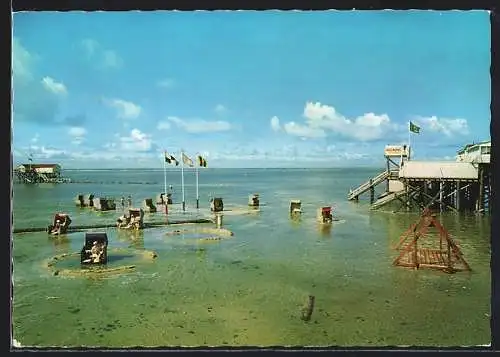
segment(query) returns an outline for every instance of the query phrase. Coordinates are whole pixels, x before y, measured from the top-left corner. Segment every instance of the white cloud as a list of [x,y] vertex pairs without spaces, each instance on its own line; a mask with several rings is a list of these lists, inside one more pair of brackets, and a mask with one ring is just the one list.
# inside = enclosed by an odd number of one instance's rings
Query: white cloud
[[157,85],[158,87],[167,88],[167,89],[171,88],[175,85],[175,81],[174,80],[169,78],[166,78],[159,81],[158,81]]
[[66,95],[67,93],[67,89],[65,85],[61,82],[57,82],[52,78],[47,76],[42,79],[42,83],[45,89],[57,95]]
[[81,127],[72,127],[68,129],[68,134],[73,137],[80,137],[86,135],[87,131],[85,128]]
[[431,131],[441,133],[449,137],[455,135],[467,135],[469,132],[468,123],[466,119],[458,118],[439,118],[435,116],[429,117],[416,117],[415,123],[420,124]]
[[81,127],[70,127],[68,131],[68,135],[73,138],[72,139],[72,143],[75,145],[79,145],[85,141],[85,135],[87,134],[87,130],[85,128]]
[[105,67],[116,68],[120,67],[122,64],[122,60],[115,51],[111,50],[105,50],[103,54],[103,64]]
[[87,38],[81,41],[81,46],[86,54],[88,59],[93,60],[99,66],[103,68],[119,68],[122,66],[123,62],[122,58],[118,55],[116,51],[110,49],[102,48],[104,47],[95,40]]
[[62,118],[57,116],[60,103],[60,96],[56,94],[62,94],[66,92],[65,86],[52,80],[50,77],[46,77],[41,80],[37,77],[34,65],[38,57],[24,48],[16,37],[13,38],[12,58],[13,96],[12,100],[13,104],[13,120],[16,122],[22,121],[29,122],[36,122],[43,125],[52,124],[60,124],[67,121],[67,118]]
[[209,121],[196,119],[192,120],[187,120],[172,116],[171,116],[166,119],[176,124],[180,128],[190,133],[213,132],[217,132],[230,130],[231,126],[229,122],[223,121]]
[[59,149],[55,148],[42,146],[33,145],[29,147],[29,152],[33,153],[34,157],[38,158],[39,159],[50,159],[56,157],[66,156],[67,152],[64,150]]
[[157,130],[166,130],[170,129],[171,126],[169,122],[167,121],[161,121],[159,122],[158,122],[157,126]]
[[99,46],[98,42],[92,39],[83,39],[81,45],[82,43],[82,46],[86,52],[88,56],[92,56],[96,52],[99,47]]
[[327,136],[324,130],[320,128],[317,128],[306,125],[301,125],[294,122],[289,122],[284,125],[284,131],[289,134],[303,138],[321,138]]
[[279,131],[281,129],[280,124],[279,118],[277,116],[273,116],[270,120],[270,124],[273,131]]
[[12,70],[14,78],[20,80],[28,80],[32,79],[31,67],[33,63],[34,59],[32,54],[25,49],[21,44],[18,38],[14,37],[12,44]]
[[129,136],[125,137],[120,137],[120,149],[127,151],[136,151],[143,152],[150,151],[153,147],[153,143],[150,135],[142,132],[138,129],[132,129]]
[[36,133],[32,139],[29,141],[34,144],[38,142],[39,138],[40,137],[38,133]]
[[112,99],[110,100],[105,100],[105,104],[106,103],[117,110],[117,114],[118,118],[125,119],[134,119],[140,116],[142,109],[139,105],[137,105],[132,102],[127,101],[120,99]]
[[345,163],[346,159],[360,162],[364,160],[369,159],[371,154],[360,152],[356,150],[337,150],[330,152],[332,149],[331,145],[312,148],[307,146],[305,147],[301,145],[284,145],[280,147],[254,148],[241,145],[210,152],[211,159],[214,161],[229,161],[249,164],[253,167],[255,162],[258,166],[262,165],[266,167],[277,165],[278,166],[297,165],[302,165],[309,166],[312,162],[314,167],[318,165],[322,166],[334,163],[339,164]]
[[216,113],[221,114],[227,111],[227,109],[224,105],[220,104],[218,104],[214,109]]
[[337,112],[334,107],[319,103],[307,102],[305,106],[303,115],[309,127],[320,128],[341,135],[345,137],[362,141],[367,141],[380,139],[384,137],[390,132],[397,129],[397,125],[391,123],[389,116],[385,114],[378,115],[373,113],[367,113],[354,119],[349,119]]

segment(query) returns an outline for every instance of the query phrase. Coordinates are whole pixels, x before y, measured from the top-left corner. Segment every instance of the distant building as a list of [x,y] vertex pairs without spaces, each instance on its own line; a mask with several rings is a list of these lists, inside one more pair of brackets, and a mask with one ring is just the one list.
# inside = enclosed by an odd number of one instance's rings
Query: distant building
[[61,179],[61,166],[57,164],[20,164],[14,171],[16,175],[21,182],[29,183],[46,182],[59,182]]
[[484,164],[490,163],[491,147],[491,141],[484,141],[484,142],[469,144],[457,152],[456,161],[460,162],[479,163],[486,163]]
[[39,174],[58,175],[60,175],[61,171],[61,166],[57,164],[22,164],[17,167],[18,172],[23,172],[34,171]]

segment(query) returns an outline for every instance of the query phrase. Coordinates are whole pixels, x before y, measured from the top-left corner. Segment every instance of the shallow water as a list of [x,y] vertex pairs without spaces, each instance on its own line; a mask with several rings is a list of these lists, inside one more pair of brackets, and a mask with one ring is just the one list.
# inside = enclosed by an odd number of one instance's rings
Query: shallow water
[[[488,344],[490,340],[490,223],[489,217],[442,215],[440,219],[459,244],[473,271],[454,274],[422,269],[417,271],[391,266],[396,255],[391,246],[417,217],[413,214],[369,211],[366,201],[352,203],[345,200],[348,191],[379,171],[364,169],[296,170],[243,170],[208,169],[200,172],[200,211],[194,209],[195,200],[194,173],[186,172],[186,198],[188,213],[182,213],[178,204],[170,209],[170,219],[209,216],[208,201],[210,195],[223,197],[225,208],[234,210],[224,216],[224,226],[235,234],[218,241],[199,241],[197,235],[165,235],[172,227],[162,227],[136,232],[126,232],[107,229],[110,247],[126,249],[121,260],[109,253],[112,266],[135,264],[137,269],[122,275],[73,277],[53,276],[43,263],[57,254],[78,252],[83,245],[84,233],[78,231],[56,239],[44,233],[15,234],[13,247],[14,275],[13,325],[15,338],[26,346],[218,346],[222,345],[283,346],[376,346],[399,345],[456,346]],[[14,228],[48,226],[55,211],[69,212],[74,225],[114,221],[121,211],[100,213],[74,207],[73,199],[78,193],[113,196],[131,195],[136,206],[146,197],[154,198],[163,188],[163,171],[70,171],[66,175],[77,180],[90,179],[100,182],[154,182],[158,184],[108,184],[14,185]],[[316,208],[330,203],[342,221],[334,223],[330,230],[320,228],[315,221]],[[263,204],[259,212],[243,215],[249,194],[259,192]],[[316,296],[315,308],[309,323],[300,319],[301,310],[309,294]],[[288,212],[291,199],[301,199],[304,213],[298,221],[291,220]],[[180,172],[170,170],[167,183],[174,185],[174,201],[180,202]],[[153,262],[136,259],[137,250],[154,250],[159,255]],[[78,269],[78,259],[58,262],[63,268]],[[145,214],[145,221],[163,221],[164,213]]]

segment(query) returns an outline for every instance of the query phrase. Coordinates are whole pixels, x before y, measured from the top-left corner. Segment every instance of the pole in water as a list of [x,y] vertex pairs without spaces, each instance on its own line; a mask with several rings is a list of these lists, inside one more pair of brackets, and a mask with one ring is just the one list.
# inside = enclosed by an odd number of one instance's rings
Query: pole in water
[[182,194],[182,210],[185,211],[185,199],[184,180],[184,153],[182,149],[181,152],[181,176]]
[[196,200],[196,208],[199,209],[199,170],[197,165],[196,167]]
[[165,150],[163,159],[164,173],[164,188],[165,196],[167,193],[167,184],[166,171],[166,167],[167,153]]

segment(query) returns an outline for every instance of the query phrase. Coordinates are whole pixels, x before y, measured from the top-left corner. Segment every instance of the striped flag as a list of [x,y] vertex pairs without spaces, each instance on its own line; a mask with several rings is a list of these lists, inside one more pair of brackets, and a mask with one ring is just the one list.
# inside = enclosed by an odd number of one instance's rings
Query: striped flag
[[177,167],[179,164],[179,163],[175,157],[169,154],[165,151],[164,154],[165,162],[169,164],[174,163]]
[[186,155],[182,152],[182,160],[184,164],[190,167],[193,167],[194,165],[194,164],[193,160]]
[[198,163],[200,167],[207,167],[207,163],[206,159],[205,159],[200,155],[198,155]]

